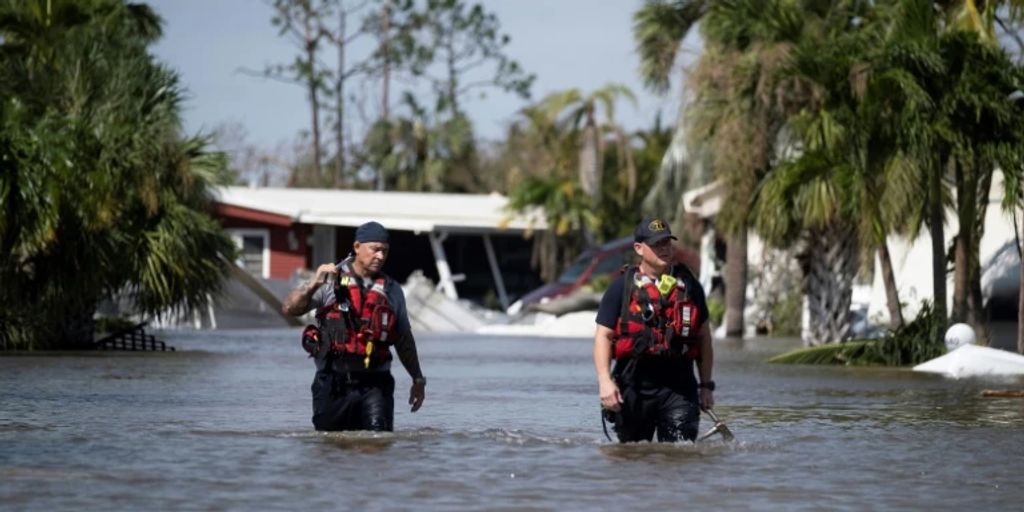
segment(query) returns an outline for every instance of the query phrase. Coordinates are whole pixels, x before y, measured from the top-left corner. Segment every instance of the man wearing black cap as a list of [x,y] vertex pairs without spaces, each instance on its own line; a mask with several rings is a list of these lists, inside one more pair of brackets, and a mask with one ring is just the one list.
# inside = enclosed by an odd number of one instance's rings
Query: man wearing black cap
[[393,345],[401,362],[412,378],[409,401],[412,412],[416,412],[424,402],[426,381],[420,369],[415,343],[410,326],[403,292],[399,284],[381,271],[389,252],[389,234],[381,224],[370,221],[358,227],[351,255],[340,263],[327,263],[319,266],[313,279],[292,291],[284,302],[283,311],[289,315],[300,316],[315,308],[318,325],[307,327],[303,337],[303,346],[315,360],[317,370],[312,386],[314,427],[318,430],[358,430],[393,431],[394,399],[394,380],[390,372],[391,354],[389,346]]
[[[714,406],[712,373],[713,353],[704,291],[692,272],[681,262],[676,262],[672,242],[675,238],[666,223],[660,218],[649,217],[642,220],[634,231],[634,248],[640,260],[637,266],[629,268],[609,285],[599,307],[593,353],[604,419],[612,422],[620,442],[651,441],[656,431],[659,442],[694,440],[697,436],[700,408],[709,409]],[[694,375],[695,362],[699,373],[699,384]],[[613,358],[615,362],[614,370],[609,370]]]

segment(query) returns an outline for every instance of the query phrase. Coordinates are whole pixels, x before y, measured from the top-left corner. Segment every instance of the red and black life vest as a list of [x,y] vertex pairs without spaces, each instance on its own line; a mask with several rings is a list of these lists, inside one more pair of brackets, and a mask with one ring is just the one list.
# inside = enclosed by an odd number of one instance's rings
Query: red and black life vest
[[[314,357],[332,356],[336,358],[361,360],[361,366],[366,369],[378,366],[393,359],[389,347],[395,341],[396,316],[385,294],[390,279],[382,273],[366,289],[345,261],[339,269],[339,275],[334,290],[335,301],[318,309],[316,315],[318,326],[308,326],[304,334],[303,347]],[[316,336],[307,343],[306,339]]]
[[689,358],[697,358],[700,354],[700,327],[705,319],[701,318],[700,309],[688,289],[688,282],[696,282],[689,270],[684,265],[676,265],[672,274],[663,274],[656,282],[640,273],[637,267],[629,267],[624,274],[623,305],[615,331],[616,338],[613,348],[613,358],[618,359],[633,358],[641,356],[669,356],[682,354]]

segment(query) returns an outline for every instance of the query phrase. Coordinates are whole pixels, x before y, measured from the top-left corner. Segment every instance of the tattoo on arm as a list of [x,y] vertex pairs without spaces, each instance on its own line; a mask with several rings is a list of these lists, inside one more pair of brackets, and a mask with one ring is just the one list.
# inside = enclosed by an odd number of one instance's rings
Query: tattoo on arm
[[319,285],[312,282],[308,282],[301,285],[291,292],[286,298],[281,308],[285,314],[293,316],[300,316],[306,313],[309,309],[309,305],[312,297]]
[[422,377],[422,373],[419,364],[417,350],[415,345],[415,341],[411,332],[407,332],[399,338],[395,344],[395,349],[400,361],[412,378]]

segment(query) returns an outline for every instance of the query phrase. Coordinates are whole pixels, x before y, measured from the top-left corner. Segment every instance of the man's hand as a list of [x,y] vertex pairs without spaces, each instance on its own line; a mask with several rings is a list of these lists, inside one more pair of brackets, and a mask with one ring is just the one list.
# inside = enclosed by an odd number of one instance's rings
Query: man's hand
[[713,409],[714,403],[713,391],[707,388],[700,388],[699,392],[700,407],[705,410]]
[[618,387],[612,379],[608,378],[599,379],[599,394],[601,402],[603,408],[617,412],[621,409],[621,405],[623,401],[621,394]]
[[308,282],[301,285],[292,291],[285,299],[282,304],[282,312],[287,315],[294,316],[300,316],[306,313],[309,309],[311,299],[319,287],[326,282],[329,276],[334,275],[338,275],[338,271],[334,264],[330,263],[326,263],[319,266],[313,278]]
[[409,403],[411,406],[411,412],[415,412],[419,410],[425,398],[425,390],[426,380],[422,378],[414,379],[410,391]]
[[328,278],[331,276],[338,276],[338,271],[336,265],[332,263],[326,263],[321,265],[317,268],[315,276],[312,283],[317,286],[321,285],[327,282]]

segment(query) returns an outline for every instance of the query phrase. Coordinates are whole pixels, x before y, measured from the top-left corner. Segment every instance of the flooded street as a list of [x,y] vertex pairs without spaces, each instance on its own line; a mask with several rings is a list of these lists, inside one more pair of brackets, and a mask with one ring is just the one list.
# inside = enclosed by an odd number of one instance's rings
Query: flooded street
[[700,445],[615,445],[602,436],[589,339],[542,339],[431,335],[419,340],[422,366],[429,380],[424,408],[412,415],[407,405],[409,378],[396,362],[395,434],[323,434],[312,431],[309,389],[314,369],[298,345],[298,329],[253,331],[173,332],[163,336],[179,352],[156,354],[120,353],[0,357],[0,502],[9,510],[197,509],[466,510],[677,510],[681,509],[858,510],[1008,510],[1024,504],[1024,399],[980,398],[982,388],[1024,388],[1023,380],[954,380],[902,370],[766,365],[764,359],[785,349],[782,340],[716,343],[717,411],[737,436],[738,444],[711,442]]

